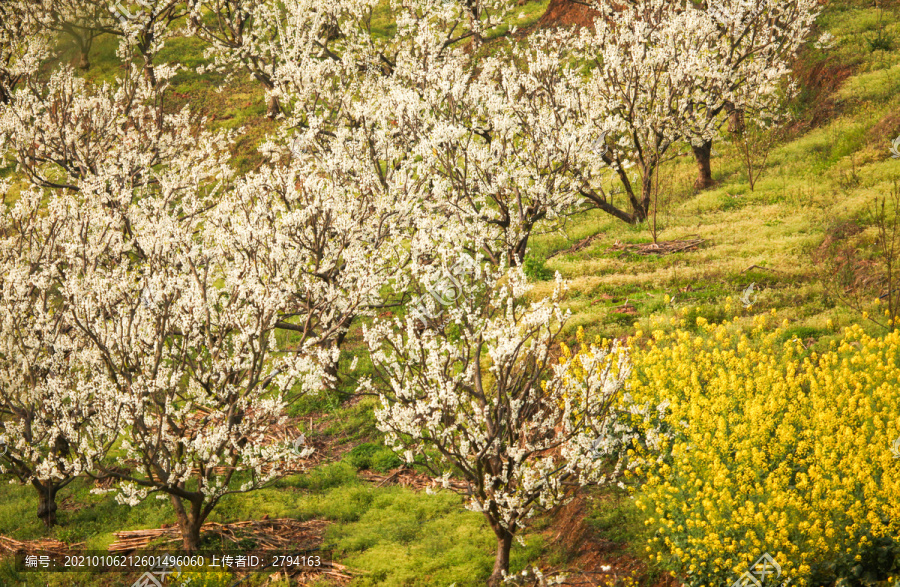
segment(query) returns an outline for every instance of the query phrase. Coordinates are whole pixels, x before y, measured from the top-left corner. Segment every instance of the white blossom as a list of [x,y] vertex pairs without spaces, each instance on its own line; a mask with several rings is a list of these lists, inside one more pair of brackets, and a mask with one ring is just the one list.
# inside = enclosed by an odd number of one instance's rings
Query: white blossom
[[467,508],[484,514],[498,538],[498,562],[529,517],[564,500],[571,482],[578,486],[602,480],[600,463],[591,456],[591,441],[604,425],[611,406],[630,371],[626,349],[593,349],[584,362],[585,377],[575,377],[567,365],[552,365],[551,350],[568,315],[559,308],[560,281],[553,297],[532,303],[521,298],[529,289],[521,269],[492,268],[490,264],[479,263],[477,271],[463,278],[467,295],[459,296],[446,308],[447,318],[423,328],[413,315],[390,323],[378,320],[364,331],[383,388],[378,388],[381,402],[376,414],[378,425],[394,450],[431,468],[437,474],[449,475],[452,466],[468,483]]

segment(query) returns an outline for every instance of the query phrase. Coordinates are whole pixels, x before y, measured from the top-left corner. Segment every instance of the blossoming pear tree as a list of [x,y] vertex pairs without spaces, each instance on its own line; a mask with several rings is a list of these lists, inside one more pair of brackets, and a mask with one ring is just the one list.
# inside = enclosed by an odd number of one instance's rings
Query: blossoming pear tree
[[106,168],[115,169],[115,182],[124,185],[138,185],[154,180],[145,171],[155,166],[176,161],[182,170],[194,168],[196,175],[211,172],[208,165],[223,166],[222,158],[211,156],[224,148],[224,143],[212,133],[202,130],[204,120],[192,114],[187,106],[177,113],[167,113],[164,108],[169,81],[178,69],[164,65],[157,68],[157,83],[152,83],[141,74],[140,68],[133,66],[121,77],[100,86],[90,85],[69,66],[63,66],[54,72],[46,83],[34,81],[14,94],[9,105],[0,111],[0,146],[17,162],[17,170],[34,186],[79,190],[80,179],[99,174]]
[[205,55],[212,63],[201,69],[226,73],[226,80],[232,79],[235,73],[241,71],[250,75],[265,88],[267,96],[267,116],[274,119],[280,112],[280,104],[274,79],[277,68],[281,66],[285,52],[295,52],[293,45],[298,39],[287,38],[289,34],[296,34],[298,29],[288,32],[285,21],[286,15],[299,14],[309,28],[303,31],[304,36],[321,44],[326,44],[340,35],[336,20],[331,13],[337,2],[313,2],[308,0],[285,2],[270,0],[189,0],[189,31],[209,44]]
[[370,316],[405,292],[405,267],[410,260],[408,243],[414,222],[421,214],[415,189],[401,189],[409,177],[380,175],[371,161],[369,141],[378,139],[363,128],[348,134],[327,159],[304,158],[274,161],[238,179],[222,197],[212,217],[222,226],[223,249],[231,251],[231,263],[241,267],[253,264],[269,283],[278,283],[285,301],[274,326],[290,335],[290,354],[319,367],[325,384],[335,386],[340,349],[353,321],[362,316]]
[[[568,112],[575,100],[572,70],[565,69],[556,59],[555,37],[537,34],[525,48],[499,39],[495,56],[486,56],[474,49],[489,28],[496,25],[495,16],[473,21],[468,32],[458,30],[467,10],[478,10],[462,3],[422,1],[392,5],[397,30],[387,39],[373,33],[365,3],[350,2],[327,4],[332,12],[305,10],[302,2],[288,3],[282,62],[275,75],[276,91],[284,103],[286,126],[296,129],[309,149],[323,154],[342,138],[341,128],[363,126],[378,128],[391,143],[392,159],[382,158],[381,168],[406,168],[413,177],[428,178],[429,205],[464,225],[480,224],[493,234],[473,245],[494,262],[521,263],[531,234],[545,226],[554,229],[582,202],[567,171],[580,130]],[[341,35],[336,41],[314,34],[321,19],[341,24]],[[511,7],[499,2],[491,10],[505,14]]]
[[0,2],[0,105],[8,103],[17,86],[26,78],[36,73],[42,61],[49,56],[50,37],[28,13],[19,2]]
[[[29,239],[34,250],[21,253],[18,263],[37,271],[51,300],[48,305],[72,342],[64,365],[56,352],[54,366],[61,374],[30,392],[51,409],[61,394],[73,403],[81,384],[91,395],[92,410],[108,405],[118,417],[115,428],[125,457],[115,462],[75,451],[77,426],[60,423],[67,444],[52,454],[77,454],[85,461],[64,471],[116,479],[117,498],[133,505],[151,493],[170,500],[177,515],[186,550],[199,547],[199,528],[223,496],[254,489],[301,465],[291,448],[269,440],[273,428],[285,424],[284,395],[300,387],[310,389],[319,381],[303,361],[287,355],[277,345],[275,330],[289,307],[289,289],[280,275],[266,274],[255,262],[261,241],[253,240],[237,255],[233,247],[241,227],[215,212],[233,178],[228,164],[231,136],[200,130],[185,111],[170,114],[160,110],[156,122],[130,121],[142,108],[119,109],[116,91],[106,87],[95,94],[62,74],[61,80],[69,82],[71,101],[58,101],[32,118],[40,134],[53,130],[61,140],[44,148],[78,152],[72,159],[47,157],[30,179],[43,190],[31,198],[36,210],[46,205],[47,216],[34,211],[28,221],[60,231],[51,250],[40,248],[47,239]],[[16,152],[27,151],[30,136],[13,130],[3,140]],[[150,101],[162,90],[134,69],[130,80],[145,87]],[[109,145],[114,158],[81,153]],[[98,130],[86,140],[67,142],[86,128]],[[168,77],[172,69],[160,65],[159,72]],[[45,329],[58,323],[47,318]],[[29,234],[16,226],[13,234]]]
[[78,250],[102,248],[103,261],[81,269],[77,276],[66,282],[65,301],[78,328],[92,340],[118,393],[127,399],[123,407],[128,423],[122,445],[127,467],[105,466],[101,472],[118,480],[118,500],[134,505],[152,492],[170,500],[177,515],[185,550],[198,549],[202,524],[224,495],[246,492],[267,484],[298,464],[288,447],[266,440],[271,431],[285,423],[284,394],[306,375],[302,366],[279,352],[274,330],[286,303],[280,281],[265,281],[252,264],[233,263],[230,234],[220,235],[221,225],[201,214],[218,192],[198,186],[192,193],[170,188],[167,177],[160,176],[160,191],[141,193],[131,201],[131,193],[88,193],[85,199],[121,198],[119,207],[97,209],[86,238],[73,245]]
[[[95,468],[97,461],[104,458],[117,437],[121,424],[119,408],[109,390],[89,341],[82,337],[58,304],[55,288],[65,271],[63,244],[68,233],[75,225],[70,214],[71,202],[54,201],[45,214],[42,190],[27,189],[19,193],[14,204],[4,205],[0,221],[0,358],[0,473],[11,475],[19,483],[32,485],[38,494],[37,516],[49,527],[57,523],[57,493],[80,475]],[[7,181],[0,190],[6,200],[10,185]]]
[[18,2],[17,9],[18,15],[28,17],[42,30],[62,35],[73,42],[77,51],[76,58],[73,65],[85,71],[90,68],[90,52],[96,39],[104,33],[103,26],[110,24],[110,11],[104,2],[87,2],[83,0],[25,0]]
[[[741,132],[745,115],[762,122],[783,116],[785,101],[796,95],[797,86],[790,78],[792,64],[821,10],[817,0],[762,1],[732,0],[712,0],[706,4],[706,17],[712,19],[716,30],[715,43],[708,47],[710,66],[703,80],[704,103],[696,105],[706,114],[714,129],[719,129],[728,121],[731,132]],[[691,139],[693,152],[698,165],[698,177],[694,185],[702,189],[712,185],[710,158],[713,141],[702,128]]]
[[447,214],[478,218],[496,233],[479,248],[493,264],[516,265],[524,260],[531,234],[558,229],[570,215],[582,210],[581,199],[569,168],[578,160],[579,137],[585,134],[572,111],[578,101],[574,81],[575,72],[557,59],[556,34],[535,33],[526,46],[511,43],[484,59],[472,59],[466,51],[456,50],[425,73],[414,74],[414,63],[407,63],[406,88],[424,87],[418,92],[423,105],[417,111],[421,119],[409,131],[422,146],[424,168],[431,178],[432,194]]
[[272,78],[279,54],[281,9],[278,2],[270,0],[257,1],[239,0],[189,0],[188,5],[190,10],[189,25],[191,33],[210,44],[205,56],[212,59],[212,65],[203,68],[227,73],[227,79],[231,79],[236,71],[243,70],[261,83],[268,95],[267,115],[273,119],[279,112],[279,103],[272,91],[274,87]]
[[288,447],[266,440],[273,427],[285,424],[283,396],[301,376],[302,367],[278,353],[274,329],[285,300],[277,282],[265,283],[253,267],[232,263],[218,224],[203,215],[219,192],[207,185],[188,190],[169,168],[146,188],[121,188],[107,176],[85,178],[79,192],[79,221],[66,246],[70,268],[60,284],[61,306],[82,337],[89,339],[125,421],[121,431],[124,461],[99,463],[99,475],[117,479],[118,500],[134,505],[152,492],[171,501],[181,527],[184,549],[197,550],[201,525],[224,495],[255,490],[298,464]]
[[106,10],[108,15],[93,26],[95,32],[107,33],[121,38],[117,54],[124,61],[129,61],[136,55],[142,59],[144,73],[151,84],[156,85],[155,61],[166,40],[174,34],[176,25],[185,15],[185,10],[182,0],[103,0],[99,2],[95,0],[71,0],[89,5],[101,4]]
[[[553,364],[553,350],[567,316],[558,305],[562,285],[559,280],[553,296],[533,303],[522,298],[529,288],[521,268],[496,267],[475,258],[461,277],[460,292],[444,306],[441,319],[429,321],[424,328],[415,310],[401,320],[377,321],[364,330],[378,380],[367,383],[380,396],[380,407],[376,409],[377,422],[388,442],[409,463],[419,463],[448,483],[451,473],[461,476],[467,483],[466,507],[482,513],[497,537],[497,550],[490,585],[499,585],[507,571],[513,540],[535,513],[559,503],[576,487],[607,481],[593,449],[617,395],[630,372],[625,348],[594,349],[579,366],[588,374],[574,378],[568,364]],[[438,264],[445,270],[455,262],[448,245]]]
[[[267,115],[274,118],[280,111],[279,69],[286,67],[295,74],[301,73],[315,84],[319,81],[314,73],[323,62],[341,62],[346,57],[365,53],[368,61],[390,72],[399,53],[397,40],[403,38],[409,19],[431,22],[433,34],[443,35],[441,41],[445,47],[471,38],[481,44],[486,33],[501,25],[512,4],[506,0],[488,0],[476,2],[421,0],[411,3],[391,2],[390,15],[397,23],[397,30],[390,34],[384,34],[373,19],[384,16],[385,6],[373,0],[289,0],[285,2],[236,0],[189,0],[190,30],[210,45],[207,55],[213,62],[211,68],[231,74],[237,69],[243,69],[263,85],[268,95]],[[363,65],[344,61],[352,67]]]
[[[575,172],[581,194],[599,208],[624,221],[637,224],[648,217],[656,172],[678,142],[690,142],[694,148],[701,174],[698,187],[710,183],[709,160],[710,143],[723,124],[722,114],[745,112],[764,116],[777,112],[784,102],[779,86],[789,72],[790,61],[817,15],[816,0],[799,0],[795,2],[748,2],[743,0],[708,2],[708,9],[688,1],[641,0],[625,4],[599,0],[591,4],[600,14],[592,28],[580,29],[577,42],[563,45],[567,53],[591,64],[581,92],[581,121],[597,130],[591,148],[581,149],[587,156]],[[604,189],[605,171],[593,169],[598,156],[618,179],[618,190]],[[612,195],[618,191],[624,192],[626,205],[616,204]]]
[[[593,28],[581,29],[576,40],[567,46],[571,55],[591,66],[580,91],[581,121],[595,130],[591,148],[585,148],[583,162],[576,169],[580,193],[598,208],[628,223],[640,223],[647,219],[651,203],[654,177],[673,145],[686,137],[688,127],[709,135],[713,130],[696,106],[706,100],[701,83],[707,67],[706,47],[715,37],[714,23],[688,1],[645,0],[623,6],[603,1],[594,3],[603,16],[595,19]],[[604,174],[595,169],[598,158],[616,175],[627,204],[616,204],[609,190],[603,188]]]

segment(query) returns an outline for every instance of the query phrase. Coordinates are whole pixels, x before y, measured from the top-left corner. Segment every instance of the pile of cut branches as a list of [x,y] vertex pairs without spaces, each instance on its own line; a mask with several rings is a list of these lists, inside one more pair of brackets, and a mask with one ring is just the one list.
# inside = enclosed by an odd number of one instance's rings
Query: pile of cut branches
[[575,253],[585,249],[599,239],[606,235],[602,233],[598,233],[585,238],[580,241],[569,248],[557,251],[549,255],[548,259],[558,256],[558,255]]
[[636,244],[616,242],[609,250],[626,252],[641,255],[652,255],[650,254],[663,255],[694,250],[707,241],[701,238],[694,238],[692,239],[667,241],[654,243],[644,243]]
[[[322,543],[325,528],[330,522],[323,520],[302,521],[288,518],[244,521],[224,524],[209,521],[201,526],[201,533],[219,536],[225,542],[246,544],[248,540],[257,543],[257,550],[294,550],[314,547]],[[111,552],[128,552],[147,548],[158,540],[160,544],[181,541],[181,530],[174,526],[162,528],[115,532],[116,541],[107,548]]]
[[37,553],[50,554],[64,554],[83,547],[84,543],[69,544],[56,540],[50,539],[27,541],[18,541],[4,536],[0,536],[0,553],[23,554],[33,554]]

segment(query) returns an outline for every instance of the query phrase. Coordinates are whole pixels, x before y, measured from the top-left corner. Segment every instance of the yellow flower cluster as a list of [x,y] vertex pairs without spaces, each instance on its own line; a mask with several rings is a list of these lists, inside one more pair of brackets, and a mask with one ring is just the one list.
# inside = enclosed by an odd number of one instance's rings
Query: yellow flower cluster
[[900,330],[881,337],[870,337],[858,326],[846,328],[840,340],[823,354],[809,353],[798,339],[786,341],[775,314],[758,316],[750,332],[727,322],[713,326],[698,318],[696,331],[654,332],[649,345],[632,345],[631,402],[656,404],[669,400],[662,423],[670,433],[657,452],[639,446],[636,499],[653,537],[647,548],[654,559],[693,586],[731,584],[765,552],[783,567],[781,578],[799,586],[867,573],[875,580],[892,569],[876,567],[900,552],[894,537],[900,535],[900,459],[894,457],[900,436]]
[[218,569],[212,566],[205,566],[205,568],[201,567],[182,567],[178,572],[171,575],[171,579],[176,587],[226,587],[230,585],[234,582],[232,574]]

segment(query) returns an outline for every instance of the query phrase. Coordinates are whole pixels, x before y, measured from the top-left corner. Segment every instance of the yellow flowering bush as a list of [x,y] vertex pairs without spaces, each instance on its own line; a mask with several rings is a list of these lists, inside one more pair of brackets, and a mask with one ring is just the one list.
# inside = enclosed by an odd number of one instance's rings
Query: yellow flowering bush
[[630,353],[633,363],[628,402],[668,406],[660,416],[668,433],[657,437],[656,447],[637,442],[631,456],[636,463],[635,499],[653,536],[647,548],[653,558],[692,586],[730,585],[766,552],[783,568],[777,585],[790,578],[792,585],[830,584],[841,578],[845,585],[875,584],[897,576],[900,561],[900,462],[892,445],[900,435],[900,330],[880,337],[867,336],[859,326],[847,328],[838,342],[822,354],[808,352],[799,340],[787,340],[774,314],[756,317],[754,327],[748,331],[729,323],[710,324],[700,317],[694,330],[655,331],[644,349],[633,343]]

